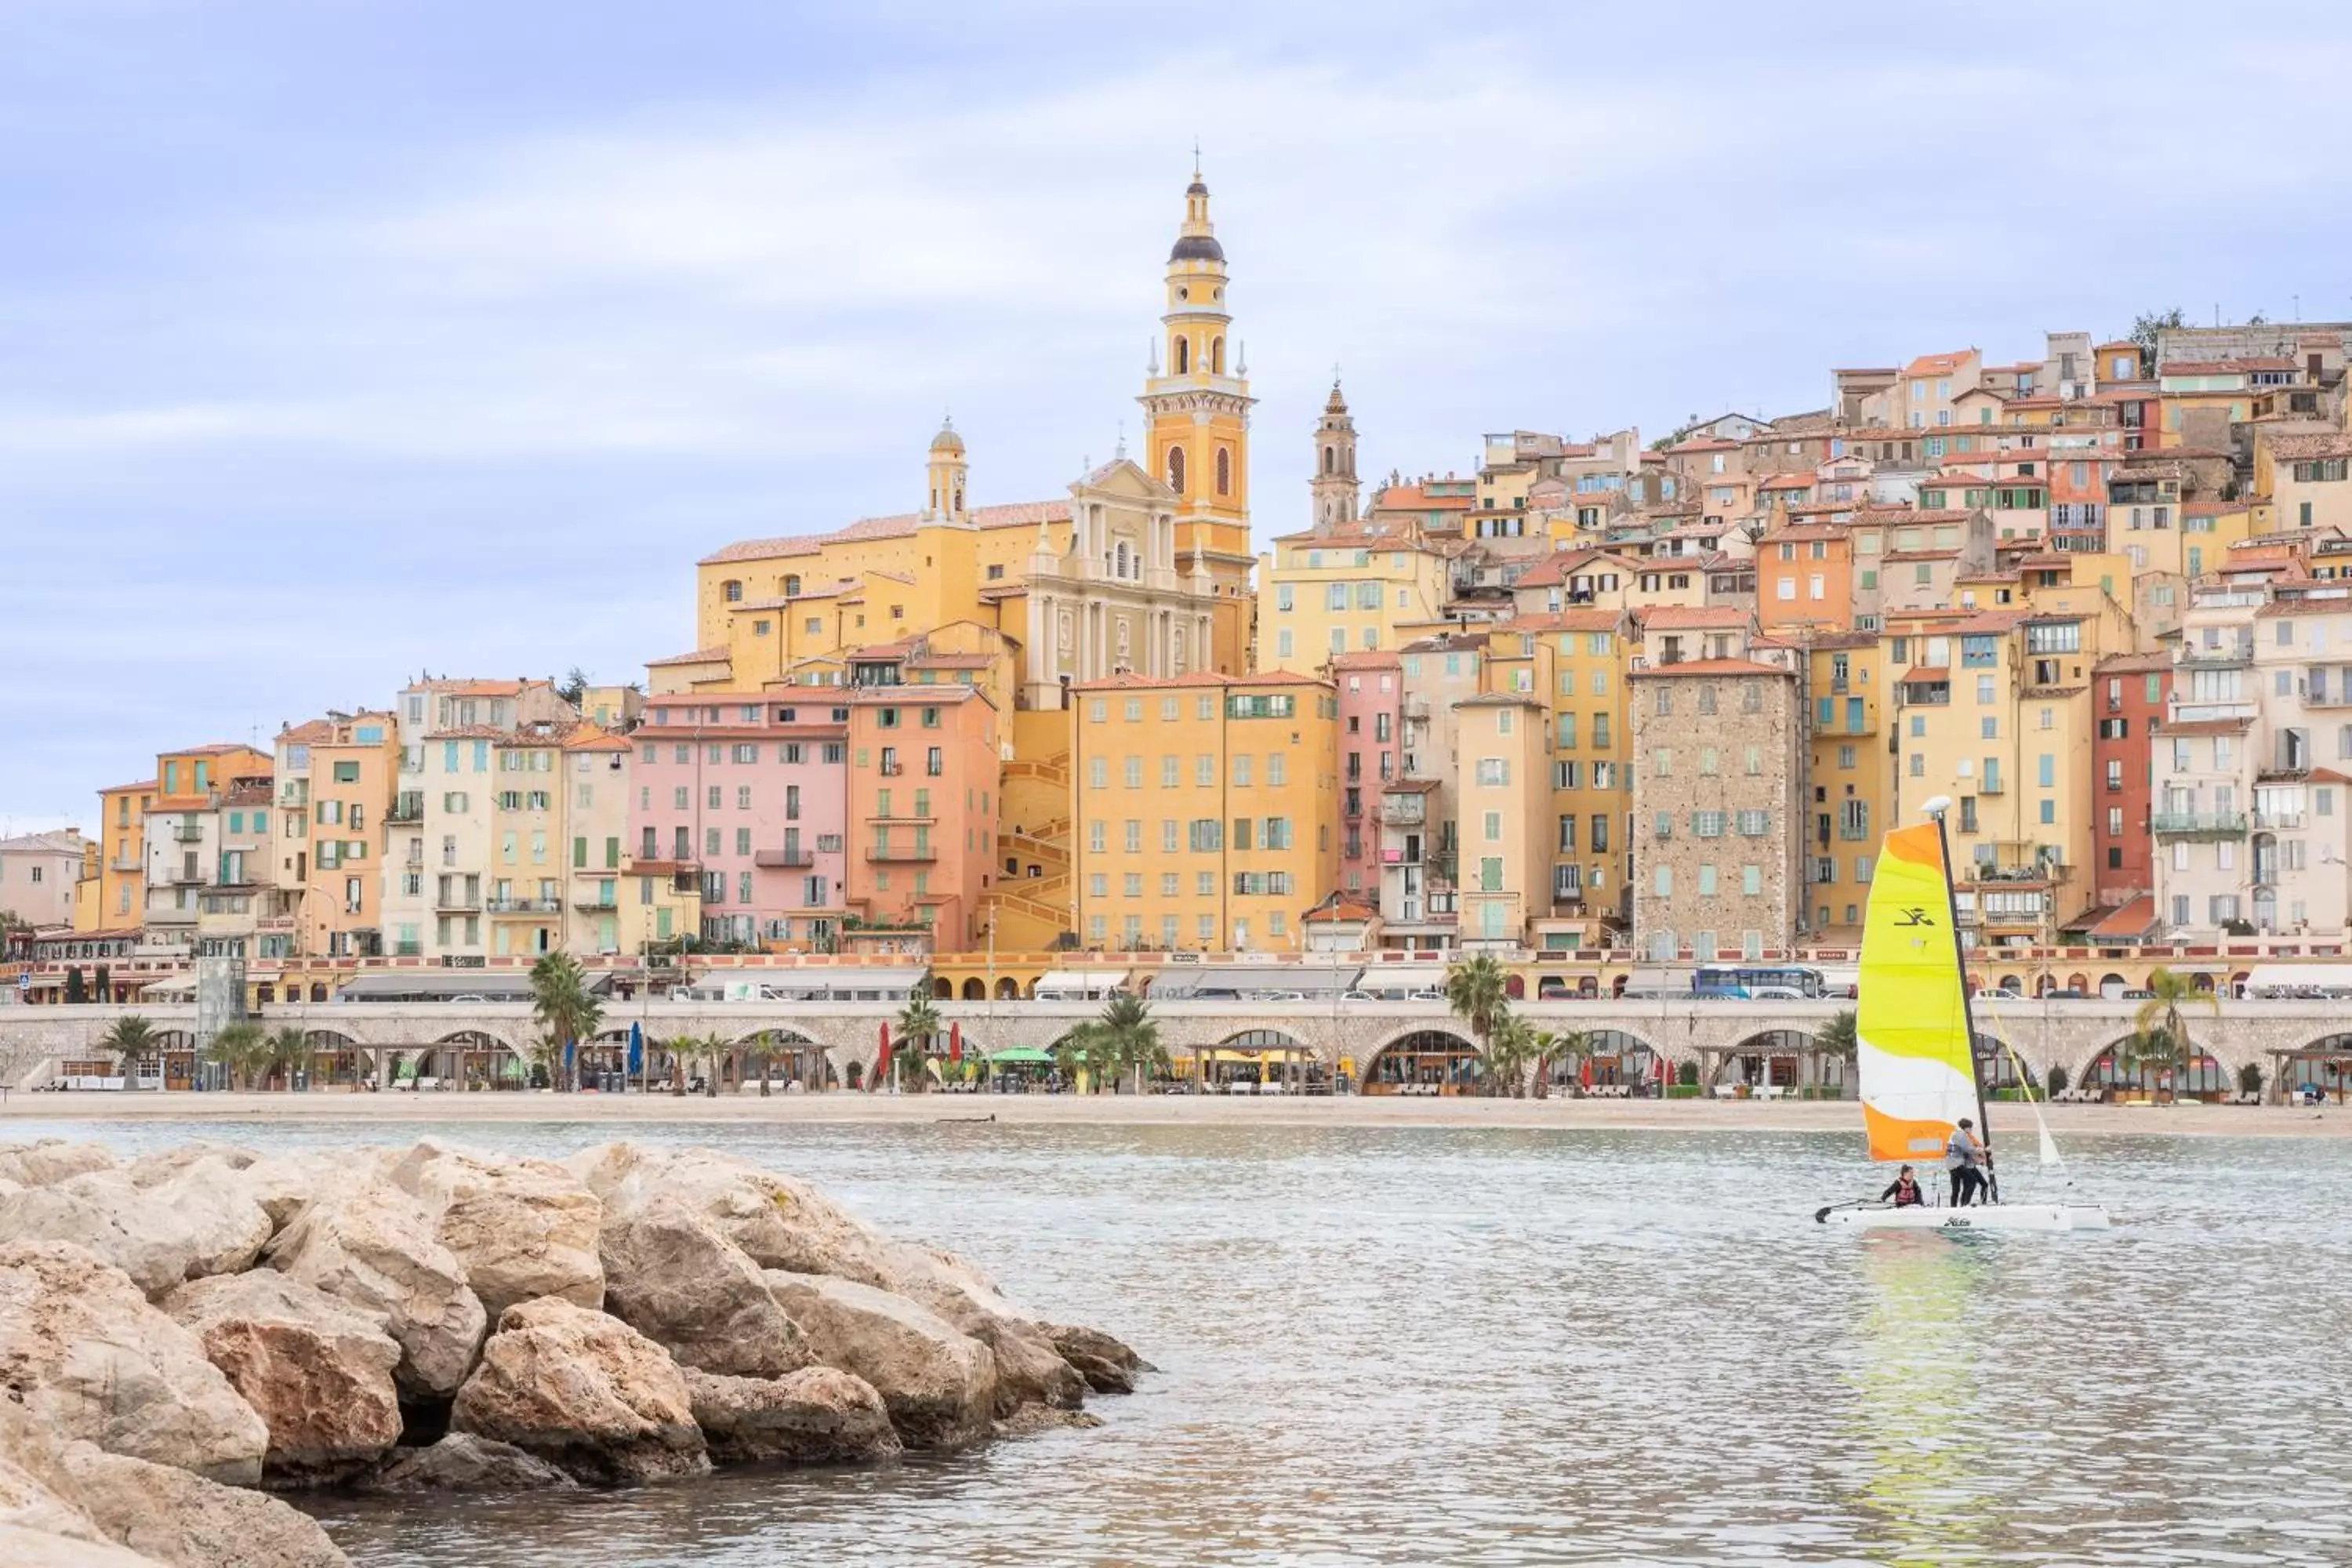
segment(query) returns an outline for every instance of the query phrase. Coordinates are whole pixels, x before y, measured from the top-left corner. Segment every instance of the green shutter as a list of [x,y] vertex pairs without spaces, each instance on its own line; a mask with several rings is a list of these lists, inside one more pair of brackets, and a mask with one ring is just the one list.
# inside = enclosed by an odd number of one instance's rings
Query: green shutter
[[575,837],[572,845],[572,864],[575,868],[584,868],[587,864],[587,840],[585,837]]

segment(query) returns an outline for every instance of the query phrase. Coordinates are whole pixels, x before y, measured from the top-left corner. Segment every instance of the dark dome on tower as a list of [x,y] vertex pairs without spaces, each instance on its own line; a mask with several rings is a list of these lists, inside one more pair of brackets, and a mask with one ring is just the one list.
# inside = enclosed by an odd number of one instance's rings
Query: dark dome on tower
[[1171,262],[1192,260],[1203,260],[1223,263],[1225,258],[1220,244],[1213,236],[1187,236],[1179,237],[1169,257]]

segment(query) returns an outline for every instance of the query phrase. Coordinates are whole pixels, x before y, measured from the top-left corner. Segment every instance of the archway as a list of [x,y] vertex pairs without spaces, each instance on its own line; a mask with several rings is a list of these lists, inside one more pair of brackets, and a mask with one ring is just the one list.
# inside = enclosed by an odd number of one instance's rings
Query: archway
[[1448,1030],[1426,1029],[1407,1033],[1381,1048],[1364,1068],[1361,1092],[1368,1094],[1406,1094],[1428,1096],[1453,1096],[1476,1092],[1485,1081],[1484,1064],[1474,1044]]
[[186,1089],[193,1088],[199,1065],[194,1035],[187,1030],[167,1029],[157,1032],[149,1052],[126,1073],[126,1087]]
[[1584,1093],[1604,1098],[1646,1096],[1657,1092],[1659,1056],[1647,1042],[1630,1033],[1612,1028],[1585,1032],[1583,1057],[1558,1058],[1550,1067],[1552,1085],[1564,1089],[1572,1086]]
[[997,1000],[1016,1000],[1021,998],[1022,993],[1020,983],[1010,977],[998,980],[995,994]]
[[963,984],[961,995],[964,1001],[984,1001],[987,997],[987,986],[985,981],[977,977],[968,977]]
[[2295,1050],[2274,1053],[2273,1097],[2283,1100],[2331,1100],[2341,1105],[2352,1097],[2352,1034],[2336,1034],[2315,1040]]
[[1702,1047],[1702,1057],[1715,1059],[1702,1069],[1702,1082],[1713,1091],[1729,1088],[1733,1094],[1769,1098],[1843,1098],[1852,1077],[1844,1058],[1820,1050],[1811,1032],[1786,1028],[1757,1032],[1727,1047]]
[[825,1047],[807,1036],[787,1027],[747,1031],[730,1043],[726,1080],[740,1087],[740,1092],[759,1092],[763,1065],[769,1092],[803,1092],[832,1089],[838,1081]]
[[314,1088],[325,1086],[351,1089],[360,1088],[363,1074],[372,1068],[373,1053],[344,1032],[328,1027],[310,1027],[303,1034],[310,1054],[300,1068],[303,1077],[295,1088]]
[[1314,1051],[1294,1037],[1278,1029],[1259,1027],[1231,1034],[1212,1047],[1193,1047],[1186,1075],[1196,1091],[1230,1094],[1298,1093],[1329,1093],[1331,1080]]
[[933,1000],[953,1000],[955,994],[952,981],[945,977],[935,977],[931,983],[931,993]]
[[506,1042],[482,1030],[459,1030],[439,1037],[418,1053],[413,1074],[403,1086],[421,1089],[486,1089],[506,1080],[518,1085],[523,1080],[524,1064]]
[[2110,1097],[2153,1100],[2169,1098],[2189,1098],[2210,1102],[2217,1102],[2231,1087],[2227,1073],[2216,1058],[2199,1049],[2184,1068],[2177,1069],[2127,1060],[2129,1041],[2121,1041],[2104,1049],[2084,1069],[2080,1086]]
[[2127,980],[2122,975],[2110,973],[2101,976],[2098,984],[2098,994],[2105,999],[2119,999],[2125,990],[2129,988]]
[[1506,996],[1512,1001],[1524,1000],[1526,993],[1526,984],[1524,976],[1516,973],[1507,973],[1505,984]]
[[1538,1000],[1565,1000],[1572,994],[1567,976],[1548,974],[1539,977],[1538,990]]

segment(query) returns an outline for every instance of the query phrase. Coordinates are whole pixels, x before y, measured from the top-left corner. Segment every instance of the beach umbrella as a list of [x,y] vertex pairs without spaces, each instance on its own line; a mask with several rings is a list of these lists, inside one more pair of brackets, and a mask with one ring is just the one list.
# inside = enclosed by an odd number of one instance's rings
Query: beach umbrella
[[1593,1088],[1591,1059],[1588,1057],[1580,1059],[1580,1086],[1585,1091],[1589,1092]]
[[644,1068],[644,1038],[641,1022],[633,1022],[630,1026],[627,1049],[627,1072],[630,1077],[641,1077]]
[[949,1058],[950,1064],[959,1065],[962,1062],[963,1055],[960,1023],[950,1023]]
[[880,1026],[879,1036],[880,1043],[873,1079],[867,1086],[869,1093],[876,1089],[890,1068],[892,1047],[888,1023],[885,1021]]

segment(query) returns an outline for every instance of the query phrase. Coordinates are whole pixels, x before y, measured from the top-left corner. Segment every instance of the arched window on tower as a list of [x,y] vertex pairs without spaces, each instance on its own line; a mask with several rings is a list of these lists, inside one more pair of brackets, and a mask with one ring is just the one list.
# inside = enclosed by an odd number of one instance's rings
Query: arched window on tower
[[1335,447],[1328,446],[1323,449],[1323,470],[1326,475],[1335,474],[1337,455]]
[[1217,494],[1223,496],[1231,494],[1231,449],[1220,447],[1215,457],[1215,486]]
[[1223,358],[1222,335],[1212,340],[1211,368],[1212,374],[1223,374]]
[[1180,335],[1175,341],[1173,359],[1173,370],[1175,374],[1181,375],[1189,373],[1189,340]]
[[964,510],[964,499],[962,490],[959,485],[953,492],[953,510],[959,515]]
[[1168,483],[1172,489],[1181,494],[1185,491],[1185,457],[1183,449],[1180,447],[1171,448],[1168,457]]

